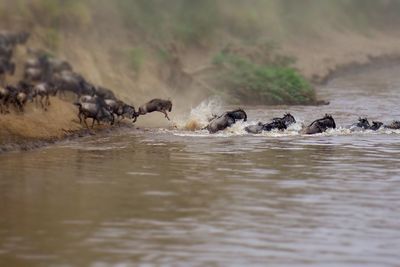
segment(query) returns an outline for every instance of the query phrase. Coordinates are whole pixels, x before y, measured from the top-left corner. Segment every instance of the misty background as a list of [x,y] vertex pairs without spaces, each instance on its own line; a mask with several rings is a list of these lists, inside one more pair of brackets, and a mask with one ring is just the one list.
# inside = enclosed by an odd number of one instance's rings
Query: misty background
[[0,4],[0,14],[3,30],[26,30],[33,34],[28,46],[44,49],[71,62],[76,70],[95,83],[106,85],[116,91],[122,98],[141,103],[151,97],[169,97],[193,104],[211,95],[219,95],[233,103],[290,104],[306,104],[315,102],[317,98],[312,81],[322,78],[336,66],[373,54],[381,55],[392,48],[397,49],[391,38],[395,39],[399,20],[400,2],[393,0],[252,0],[248,1],[232,0],[138,0],[134,1],[124,0],[110,1],[100,0],[23,0],[12,1],[2,0]]

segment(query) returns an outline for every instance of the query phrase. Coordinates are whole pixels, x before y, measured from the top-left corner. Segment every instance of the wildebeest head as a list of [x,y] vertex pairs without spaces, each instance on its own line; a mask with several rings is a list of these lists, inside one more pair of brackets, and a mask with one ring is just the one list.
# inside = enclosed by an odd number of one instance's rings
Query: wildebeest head
[[227,115],[236,121],[236,120],[240,120],[247,121],[247,116],[246,112],[242,109],[236,109],[238,110],[231,111],[227,113]]
[[370,124],[367,118],[363,118],[359,117],[358,122],[356,125],[356,126],[361,128],[364,129],[368,129],[370,128]]
[[170,100],[166,100],[165,104],[165,108],[170,112],[172,111],[172,102]]
[[282,119],[281,119],[284,123],[286,126],[287,127],[291,125],[292,124],[296,123],[296,121],[294,117],[294,116],[289,113],[286,113]]
[[134,107],[134,106],[129,105],[125,104],[123,108],[123,112],[124,114],[128,114],[129,115],[132,120],[133,118],[133,123],[136,122],[138,116],[138,112],[137,114],[136,111]]

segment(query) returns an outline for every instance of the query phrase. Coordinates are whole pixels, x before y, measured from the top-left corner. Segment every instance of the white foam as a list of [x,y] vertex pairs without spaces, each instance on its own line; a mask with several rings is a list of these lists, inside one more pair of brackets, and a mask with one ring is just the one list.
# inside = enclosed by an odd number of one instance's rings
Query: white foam
[[176,120],[175,123],[177,129],[181,130],[196,131],[201,129],[207,126],[210,120],[213,116],[221,113],[223,104],[221,99],[217,97],[213,97],[203,101],[196,107],[191,110],[189,115],[185,116],[182,118]]

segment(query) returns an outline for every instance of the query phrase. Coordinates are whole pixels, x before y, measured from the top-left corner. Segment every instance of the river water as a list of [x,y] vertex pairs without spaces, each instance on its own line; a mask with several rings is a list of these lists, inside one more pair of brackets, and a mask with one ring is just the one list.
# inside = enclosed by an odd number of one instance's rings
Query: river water
[[394,66],[337,78],[320,90],[320,96],[332,101],[328,107],[247,107],[250,122],[266,121],[289,110],[300,122],[287,132],[256,135],[245,134],[240,123],[220,134],[210,135],[203,131],[191,132],[180,129],[171,130],[158,128],[142,130],[130,129],[109,134],[92,136],[64,142],[45,148],[27,152],[14,152],[0,155],[0,266],[292,266],[400,266],[400,131],[358,132],[352,133],[344,128],[313,136],[305,136],[298,133],[301,123],[308,123],[330,112],[338,125],[343,127],[357,121],[359,115],[386,122],[400,118],[399,94],[400,88],[400,68]]

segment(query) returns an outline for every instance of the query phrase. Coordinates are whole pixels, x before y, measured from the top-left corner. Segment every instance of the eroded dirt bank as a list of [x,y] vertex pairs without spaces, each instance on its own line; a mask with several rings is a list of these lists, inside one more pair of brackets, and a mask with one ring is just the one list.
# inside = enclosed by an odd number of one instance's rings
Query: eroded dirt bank
[[395,32],[372,32],[367,35],[353,32],[331,32],[320,35],[318,38],[297,38],[283,43],[282,48],[284,52],[297,58],[295,65],[309,80],[318,84],[326,82],[333,77],[364,68],[365,67],[379,67],[391,63],[400,63],[400,45],[399,47],[400,36]]
[[[322,35],[317,38],[296,38],[281,43],[283,53],[298,58],[294,66],[311,81],[317,84],[325,83],[331,78],[368,67],[377,68],[388,63],[397,64],[400,60],[399,36],[392,33],[377,33],[366,35],[342,32]],[[104,84],[114,89],[119,96],[137,106],[142,102],[152,97],[172,97],[175,105],[173,113],[177,115],[188,110],[204,98],[207,94],[198,93],[199,88],[190,86],[186,92],[181,93],[171,90],[171,86],[165,84],[165,80],[160,76],[158,62],[149,58],[139,76],[135,79],[131,79],[123,66],[117,66],[114,58],[109,59],[107,47],[90,50],[87,43],[75,50],[70,48],[76,45],[76,40],[71,38],[71,41],[65,40],[64,47],[70,47],[61,53],[61,57],[71,61],[75,65],[77,70],[90,78],[93,82]],[[18,149],[27,149],[66,138],[84,135],[88,131],[77,121],[77,110],[70,100],[65,101],[52,97],[52,104],[47,113],[33,103],[28,104],[25,113],[21,114],[14,111],[6,115],[0,115],[0,151],[6,151]],[[182,70],[193,69],[197,66],[209,64],[210,59],[216,48],[208,51],[189,50],[179,54],[181,61],[180,67]],[[78,57],[83,51],[87,51],[86,57]],[[115,66],[115,71],[110,70],[111,66]],[[167,66],[171,70],[177,66]],[[33,42],[37,46],[41,42]]]

